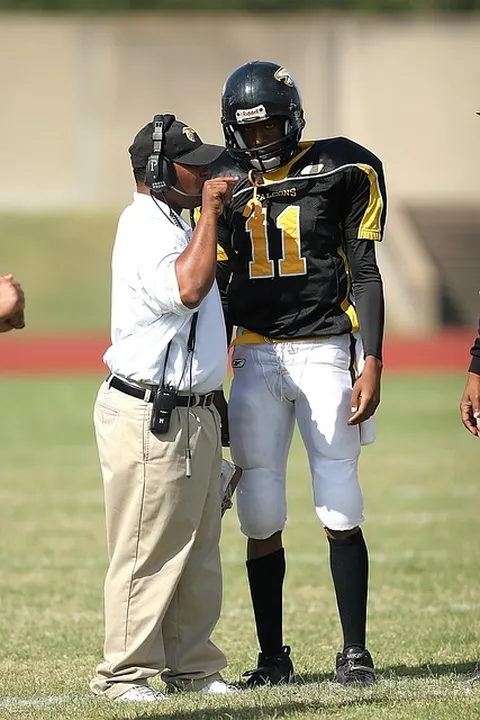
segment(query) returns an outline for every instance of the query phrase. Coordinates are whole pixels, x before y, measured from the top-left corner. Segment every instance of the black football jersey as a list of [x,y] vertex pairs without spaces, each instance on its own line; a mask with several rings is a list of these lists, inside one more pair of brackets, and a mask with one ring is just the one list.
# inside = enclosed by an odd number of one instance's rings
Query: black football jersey
[[239,180],[235,187],[232,201],[219,220],[218,240],[219,244],[217,280],[226,299],[226,313],[229,322],[273,339],[289,339],[341,334],[357,330],[358,322],[352,299],[347,246],[351,240],[378,241],[382,239],[386,215],[386,195],[382,161],[364,147],[346,138],[338,137],[300,143],[298,154],[284,167],[269,174],[249,176],[224,166],[217,174],[239,174]]

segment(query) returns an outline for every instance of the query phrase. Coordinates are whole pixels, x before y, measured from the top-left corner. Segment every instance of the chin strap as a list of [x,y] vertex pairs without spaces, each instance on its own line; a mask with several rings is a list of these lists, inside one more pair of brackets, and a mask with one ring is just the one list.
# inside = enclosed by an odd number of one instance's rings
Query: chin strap
[[243,212],[243,216],[247,218],[253,217],[254,220],[261,221],[263,225],[263,218],[262,205],[261,201],[258,197],[257,192],[258,187],[263,183],[263,179],[261,174],[251,169],[248,173],[248,180],[253,187],[253,196],[247,203]]

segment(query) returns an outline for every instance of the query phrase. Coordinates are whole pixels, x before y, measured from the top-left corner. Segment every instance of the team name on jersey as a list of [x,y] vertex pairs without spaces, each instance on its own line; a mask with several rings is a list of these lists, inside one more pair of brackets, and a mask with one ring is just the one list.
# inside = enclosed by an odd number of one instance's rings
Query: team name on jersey
[[293,188],[289,188],[276,190],[263,190],[262,193],[258,193],[257,197],[260,202],[277,197],[288,197],[295,198],[297,195],[297,190],[294,186]]

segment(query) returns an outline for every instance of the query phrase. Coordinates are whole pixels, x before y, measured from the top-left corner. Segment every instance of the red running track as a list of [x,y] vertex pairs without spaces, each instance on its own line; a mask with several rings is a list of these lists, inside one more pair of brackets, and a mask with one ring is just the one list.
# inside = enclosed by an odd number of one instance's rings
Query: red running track
[[[0,336],[0,373],[12,375],[52,375],[83,373],[102,373],[107,371],[102,362],[102,356],[109,344],[108,337],[84,335],[72,336],[30,336],[27,331],[15,332]],[[385,343],[384,364],[386,371],[404,371],[408,372],[429,371],[461,371],[466,372],[469,364],[469,351],[475,336],[476,329],[461,329],[423,337],[413,337],[387,336]]]

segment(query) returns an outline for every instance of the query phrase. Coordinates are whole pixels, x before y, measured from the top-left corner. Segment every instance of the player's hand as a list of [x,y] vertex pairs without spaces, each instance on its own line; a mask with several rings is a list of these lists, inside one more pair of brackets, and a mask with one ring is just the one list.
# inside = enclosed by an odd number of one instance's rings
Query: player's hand
[[19,312],[23,311],[25,304],[24,294],[20,285],[11,274],[4,276],[0,276],[0,321],[6,321],[10,319]]
[[233,188],[239,177],[217,177],[207,180],[204,184],[202,194],[202,214],[210,210],[218,216],[223,212],[225,205],[231,202]]
[[373,356],[368,356],[365,361],[365,365],[361,374],[353,386],[351,401],[351,410],[352,414],[346,423],[349,425],[357,425],[371,417],[375,412],[380,402],[380,389],[382,366],[382,362]]
[[461,417],[465,428],[475,436],[480,437],[480,375],[469,371],[466,386],[461,399],[460,406]]
[[215,407],[219,413],[221,420],[221,439],[223,447],[228,447],[230,443],[229,438],[228,408],[228,406],[222,389],[214,392],[214,403]]

